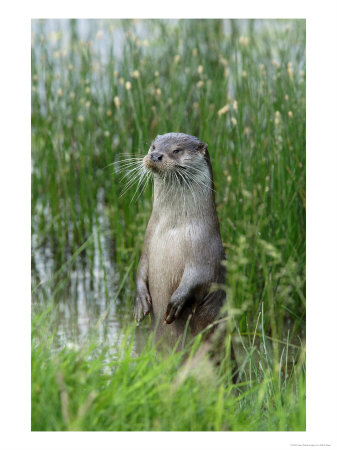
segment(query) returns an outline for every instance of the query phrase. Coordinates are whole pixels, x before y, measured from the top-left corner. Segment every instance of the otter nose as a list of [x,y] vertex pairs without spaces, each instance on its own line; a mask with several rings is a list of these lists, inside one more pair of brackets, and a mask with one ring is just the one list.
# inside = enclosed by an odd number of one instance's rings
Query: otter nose
[[151,154],[150,159],[155,162],[161,161],[163,158],[163,154],[157,153],[158,152],[154,152],[152,153]]

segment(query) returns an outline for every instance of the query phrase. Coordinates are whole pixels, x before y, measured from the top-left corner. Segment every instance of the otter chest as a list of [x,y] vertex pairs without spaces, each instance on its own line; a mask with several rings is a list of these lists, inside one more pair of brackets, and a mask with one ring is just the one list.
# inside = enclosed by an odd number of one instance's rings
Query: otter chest
[[149,248],[149,280],[151,289],[160,292],[163,296],[165,291],[170,296],[178,286],[184,271],[186,265],[191,255],[194,244],[194,227],[185,223],[181,224],[169,224],[164,221],[159,221],[156,228],[153,233]]

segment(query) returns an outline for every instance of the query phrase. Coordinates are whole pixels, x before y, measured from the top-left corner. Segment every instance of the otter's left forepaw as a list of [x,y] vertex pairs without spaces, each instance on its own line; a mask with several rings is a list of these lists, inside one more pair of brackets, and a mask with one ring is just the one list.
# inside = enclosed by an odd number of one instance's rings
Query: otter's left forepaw
[[179,317],[185,302],[181,299],[171,299],[167,307],[167,308],[164,319],[164,323],[166,324],[170,324]]

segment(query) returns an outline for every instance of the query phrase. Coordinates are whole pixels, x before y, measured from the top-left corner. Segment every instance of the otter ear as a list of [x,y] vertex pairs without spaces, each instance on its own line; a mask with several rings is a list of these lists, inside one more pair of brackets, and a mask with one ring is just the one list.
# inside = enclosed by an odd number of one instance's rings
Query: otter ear
[[200,144],[198,146],[198,151],[203,155],[205,155],[208,149],[208,145],[206,143],[202,142],[200,142]]

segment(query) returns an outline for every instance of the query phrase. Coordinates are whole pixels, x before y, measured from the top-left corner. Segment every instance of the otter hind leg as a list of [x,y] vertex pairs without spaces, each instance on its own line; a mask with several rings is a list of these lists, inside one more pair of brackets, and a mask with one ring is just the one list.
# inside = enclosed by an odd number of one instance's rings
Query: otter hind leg
[[[224,304],[225,300],[225,293],[222,291],[217,291],[210,294],[201,302],[195,308],[191,322],[192,331],[194,335],[195,335],[213,323],[220,318],[221,314],[221,310]],[[216,327],[213,327],[208,334],[212,334]]]

